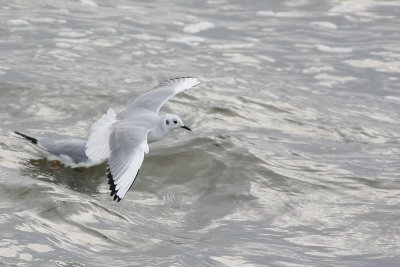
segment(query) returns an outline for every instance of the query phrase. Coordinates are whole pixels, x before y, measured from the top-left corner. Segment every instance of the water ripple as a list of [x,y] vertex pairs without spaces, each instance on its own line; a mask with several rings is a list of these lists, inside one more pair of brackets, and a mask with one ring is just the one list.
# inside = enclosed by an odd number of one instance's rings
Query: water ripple
[[[41,6],[33,2],[9,1],[0,8],[0,79],[0,182],[0,231],[0,264],[24,266],[104,266],[113,265],[256,266],[360,266],[397,265],[399,258],[399,141],[399,94],[398,1],[328,1],[316,3],[310,0],[274,2],[269,1],[235,2],[225,0],[156,2],[104,1],[83,0],[61,2],[51,1]],[[161,112],[178,113],[194,132],[172,134],[165,143],[152,145],[135,185],[124,200],[117,204],[110,200],[103,166],[87,169],[71,169],[57,166],[39,156],[23,142],[12,135],[13,130],[22,130],[38,136],[55,133],[86,137],[90,126],[109,106],[119,110],[130,100],[165,79],[181,75],[196,75],[203,82],[200,86],[173,99]]]

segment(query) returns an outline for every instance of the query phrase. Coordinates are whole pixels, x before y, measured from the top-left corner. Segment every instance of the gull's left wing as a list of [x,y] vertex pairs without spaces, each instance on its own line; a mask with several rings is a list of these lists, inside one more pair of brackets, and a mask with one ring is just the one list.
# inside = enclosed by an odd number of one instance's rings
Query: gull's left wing
[[111,196],[114,196],[114,200],[120,201],[126,194],[132,185],[143,162],[145,153],[148,153],[149,149],[147,142],[147,136],[150,129],[143,127],[136,127],[127,122],[117,122],[110,137],[110,156],[107,169],[107,176],[110,184]]

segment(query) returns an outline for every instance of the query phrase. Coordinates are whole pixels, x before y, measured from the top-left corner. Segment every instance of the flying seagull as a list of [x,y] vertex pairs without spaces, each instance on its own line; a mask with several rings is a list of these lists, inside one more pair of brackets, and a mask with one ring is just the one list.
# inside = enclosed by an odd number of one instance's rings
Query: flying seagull
[[41,137],[35,138],[24,134],[14,130],[14,133],[28,141],[31,146],[35,149],[41,153],[49,160],[54,160],[58,161],[66,166],[74,168],[83,167],[89,167],[97,165],[102,163],[104,161],[93,162],[86,156],[85,152],[85,148],[86,140],[82,139],[75,138],[62,136],[52,137]]
[[148,143],[159,141],[168,135],[168,133],[176,129],[182,128],[191,131],[189,127],[185,126],[179,116],[172,114],[158,115],[161,108],[165,103],[177,94],[183,91],[198,85],[200,81],[194,77],[182,77],[168,80],[163,82],[153,89],[141,95],[137,98],[129,102],[123,111],[118,114],[111,108],[97,121],[91,127],[90,134],[86,146],[86,154],[89,159],[94,162],[98,162],[104,160],[108,160],[106,175],[107,176],[111,191],[110,196],[119,202],[126,194],[132,185],[144,160],[144,154],[149,152],[149,148]]

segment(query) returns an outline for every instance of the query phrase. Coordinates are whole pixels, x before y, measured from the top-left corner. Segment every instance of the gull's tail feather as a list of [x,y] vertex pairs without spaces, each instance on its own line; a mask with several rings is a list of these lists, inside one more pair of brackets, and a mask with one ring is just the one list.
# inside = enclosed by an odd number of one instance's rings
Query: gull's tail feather
[[32,143],[36,145],[38,144],[38,140],[34,138],[21,133],[17,131],[14,131],[14,133],[21,136],[26,139]]
[[102,115],[102,117],[92,125],[89,137],[86,146],[85,152],[88,158],[94,162],[101,161],[106,159],[110,156],[109,139],[111,132],[111,126],[116,120],[116,114],[114,110],[110,108],[106,114]]

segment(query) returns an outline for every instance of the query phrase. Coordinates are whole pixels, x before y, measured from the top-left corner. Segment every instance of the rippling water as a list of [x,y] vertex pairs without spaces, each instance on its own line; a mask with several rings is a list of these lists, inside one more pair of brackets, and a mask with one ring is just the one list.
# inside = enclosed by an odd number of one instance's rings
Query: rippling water
[[[37,266],[121,266],[143,265],[173,266],[397,266],[400,259],[400,145],[400,93],[399,89],[400,69],[400,3],[396,1],[317,1],[313,0],[285,1],[175,1],[171,2],[133,1],[22,1],[3,1],[0,7],[0,265]],[[41,158],[23,141],[10,133],[19,130],[35,136],[50,136],[56,133],[81,137],[87,136],[90,125],[110,106],[120,111],[126,102],[165,79],[185,75],[198,76],[202,82],[200,86],[176,97],[163,110],[179,114],[195,131],[172,134],[165,143],[154,145],[144,163],[139,178],[125,199],[119,203],[111,201],[104,175],[104,165],[88,169],[71,169],[57,166]]]

